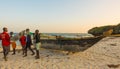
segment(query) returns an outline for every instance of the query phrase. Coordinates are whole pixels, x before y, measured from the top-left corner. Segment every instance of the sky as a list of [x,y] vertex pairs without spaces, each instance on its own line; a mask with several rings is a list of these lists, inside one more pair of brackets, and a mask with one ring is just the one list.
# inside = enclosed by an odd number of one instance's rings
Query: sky
[[19,32],[28,28],[33,32],[37,29],[41,31],[39,32],[46,33],[87,33],[88,30],[94,27],[102,26],[107,25],[118,25],[116,24],[120,23],[120,0],[0,0],[0,32],[2,32],[2,28],[5,27],[7,27],[9,32],[11,31],[15,32]]

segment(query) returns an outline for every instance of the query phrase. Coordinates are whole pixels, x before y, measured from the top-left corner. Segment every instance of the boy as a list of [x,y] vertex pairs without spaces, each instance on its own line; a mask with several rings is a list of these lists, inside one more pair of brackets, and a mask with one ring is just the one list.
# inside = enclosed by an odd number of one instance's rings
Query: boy
[[13,54],[11,55],[15,55],[16,53],[16,44],[13,33],[14,32],[10,32],[10,37],[11,43],[13,50]]
[[23,56],[25,52],[26,42],[26,38],[24,30],[21,34],[20,40],[21,46],[22,44]]
[[29,50],[33,53],[30,55],[34,55],[35,54],[31,47],[32,43],[31,35],[30,34],[30,30],[28,29],[26,29],[26,43],[25,52],[25,56],[24,57],[28,56],[27,55],[27,48],[29,48]]
[[3,29],[3,33],[1,33],[0,37],[2,41],[3,52],[4,56],[4,60],[7,61],[7,56],[10,50],[10,37],[8,33],[7,34],[8,30],[5,26]]
[[35,31],[34,40],[35,44],[36,54],[35,58],[37,59],[41,58],[39,56],[39,50],[41,45],[40,38],[39,30],[37,30]]

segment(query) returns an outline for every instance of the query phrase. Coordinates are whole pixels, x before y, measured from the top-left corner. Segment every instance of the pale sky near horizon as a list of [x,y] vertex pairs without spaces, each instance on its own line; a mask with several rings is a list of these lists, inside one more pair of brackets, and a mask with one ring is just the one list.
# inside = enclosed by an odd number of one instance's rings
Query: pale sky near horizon
[[51,33],[49,32],[58,33],[86,33],[90,28],[98,26],[109,25],[115,25],[119,23],[120,23],[120,0],[0,0],[0,32],[2,32],[2,28],[4,27],[8,27],[9,31],[19,32],[27,28],[30,28],[32,32],[36,29],[38,29],[41,31],[39,32]]

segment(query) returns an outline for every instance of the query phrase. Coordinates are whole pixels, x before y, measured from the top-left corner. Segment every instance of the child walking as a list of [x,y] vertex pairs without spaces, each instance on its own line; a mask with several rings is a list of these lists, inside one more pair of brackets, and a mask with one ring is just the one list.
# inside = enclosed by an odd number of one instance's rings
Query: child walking
[[28,29],[26,29],[26,42],[25,53],[24,57],[28,56],[27,55],[27,48],[33,53],[30,55],[34,55],[35,54],[32,48],[31,49],[32,41],[30,33],[30,30]]
[[41,45],[40,39],[40,35],[39,30],[35,30],[34,40],[35,44],[36,54],[35,58],[38,59],[40,58],[39,54],[39,50]]
[[14,37],[13,33],[14,34],[13,32],[10,32],[10,42],[12,46],[13,52],[12,56],[13,55],[17,54],[16,53],[16,43]]
[[3,50],[4,60],[7,61],[7,56],[10,50],[10,37],[8,33],[7,34],[8,30],[5,26],[3,29],[3,33],[0,34],[0,38],[2,41],[2,46]]
[[22,47],[23,55],[25,54],[26,41],[26,38],[24,30],[21,34],[20,38],[20,42]]

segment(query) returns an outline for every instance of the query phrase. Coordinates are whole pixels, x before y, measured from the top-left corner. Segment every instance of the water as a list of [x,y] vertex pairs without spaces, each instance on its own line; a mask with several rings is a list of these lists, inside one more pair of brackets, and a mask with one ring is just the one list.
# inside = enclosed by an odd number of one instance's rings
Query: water
[[44,33],[42,34],[53,36],[60,36],[68,38],[80,38],[89,37],[93,37],[93,35],[85,33]]
[[[60,36],[68,38],[79,38],[90,37],[94,37],[90,34],[84,33],[42,33],[43,35],[56,36]],[[18,39],[16,42],[17,46],[20,46],[20,43]],[[1,40],[0,42],[0,48],[1,46]]]

